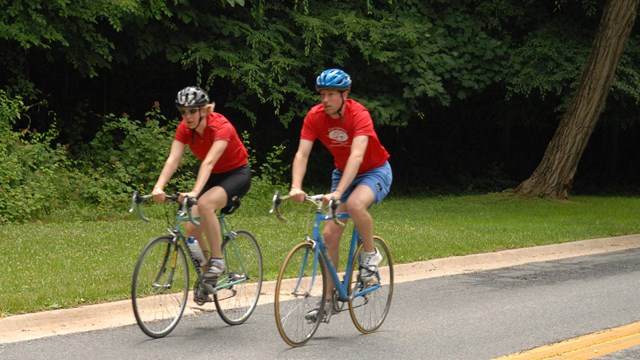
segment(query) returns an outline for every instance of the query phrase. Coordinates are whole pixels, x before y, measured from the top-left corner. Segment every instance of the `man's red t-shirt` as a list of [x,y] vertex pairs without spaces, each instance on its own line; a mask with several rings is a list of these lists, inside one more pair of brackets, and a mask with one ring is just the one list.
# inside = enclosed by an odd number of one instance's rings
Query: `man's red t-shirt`
[[322,104],[312,107],[305,118],[301,133],[301,138],[310,141],[320,140],[334,157],[334,164],[340,171],[344,171],[349,156],[353,137],[364,135],[369,137],[368,146],[365,152],[364,159],[357,173],[360,174],[383,165],[388,159],[390,155],[380,143],[374,128],[370,114],[364,106],[352,99],[347,99],[344,110],[343,119],[339,118],[334,119],[327,115]]
[[195,130],[190,130],[184,121],[179,124],[174,139],[188,145],[192,151],[200,160],[204,160],[214,141],[223,140],[228,142],[226,149],[214,166],[212,173],[223,173],[240,167],[248,163],[248,153],[237,133],[234,127],[226,117],[218,113],[213,112],[206,118],[207,124],[201,137]]

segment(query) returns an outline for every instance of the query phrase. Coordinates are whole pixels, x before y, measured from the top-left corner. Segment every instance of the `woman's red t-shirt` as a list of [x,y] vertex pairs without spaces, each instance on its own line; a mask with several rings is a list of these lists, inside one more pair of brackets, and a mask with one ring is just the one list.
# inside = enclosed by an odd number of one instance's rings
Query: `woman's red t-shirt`
[[237,133],[234,127],[226,117],[216,112],[211,112],[207,118],[207,124],[201,137],[196,131],[189,129],[184,120],[178,126],[174,139],[188,145],[192,151],[200,160],[204,160],[214,141],[223,140],[228,142],[226,149],[214,166],[212,173],[223,173],[243,166],[248,163],[248,153]]

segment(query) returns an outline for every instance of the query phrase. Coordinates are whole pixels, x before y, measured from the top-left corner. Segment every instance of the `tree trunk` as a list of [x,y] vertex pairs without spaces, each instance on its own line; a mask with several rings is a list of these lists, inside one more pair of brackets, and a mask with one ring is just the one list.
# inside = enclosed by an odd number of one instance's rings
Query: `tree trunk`
[[606,5],[587,64],[581,76],[580,83],[567,111],[562,118],[555,133],[546,150],[542,160],[531,176],[516,188],[516,193],[523,195],[548,197],[560,199],[567,199],[580,160],[605,104],[620,59],[634,23],[640,0],[609,0]]

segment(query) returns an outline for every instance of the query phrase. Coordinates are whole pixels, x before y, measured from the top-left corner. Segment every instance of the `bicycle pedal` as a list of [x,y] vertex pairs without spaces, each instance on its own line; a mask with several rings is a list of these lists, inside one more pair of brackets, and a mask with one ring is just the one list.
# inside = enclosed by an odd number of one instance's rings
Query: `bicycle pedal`
[[217,279],[212,279],[214,280],[208,280],[203,282],[201,285],[205,291],[209,294],[213,294],[216,292],[215,288]]
[[208,302],[211,302],[211,299],[207,296],[195,296],[194,298],[194,302],[200,306],[201,306]]
[[371,277],[367,279],[364,279],[362,282],[365,289],[371,287],[375,286],[379,284],[378,279],[375,277]]
[[327,325],[330,321],[331,316],[333,315],[332,311],[328,311],[330,312],[323,314],[323,317],[322,322],[327,323]]
[[[328,323],[330,322],[331,314],[327,315],[328,314],[323,314],[321,322],[329,324]],[[316,318],[314,317],[312,318],[308,318],[306,319],[308,324],[313,324],[316,322]]]
[[233,282],[234,281],[246,280],[246,275],[242,274],[238,274],[234,272],[229,274],[229,281]]
[[212,301],[210,295],[209,297],[209,293],[203,284],[199,283],[196,287],[194,291],[194,302],[199,305],[201,306],[208,302]]

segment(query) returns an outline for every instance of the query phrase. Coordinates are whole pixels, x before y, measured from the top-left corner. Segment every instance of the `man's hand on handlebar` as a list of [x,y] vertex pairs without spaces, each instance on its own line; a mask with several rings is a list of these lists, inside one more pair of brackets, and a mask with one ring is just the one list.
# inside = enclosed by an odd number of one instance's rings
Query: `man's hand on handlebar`
[[292,187],[289,193],[289,196],[292,201],[296,202],[301,203],[305,201],[305,196],[307,195],[302,189],[294,187]]

